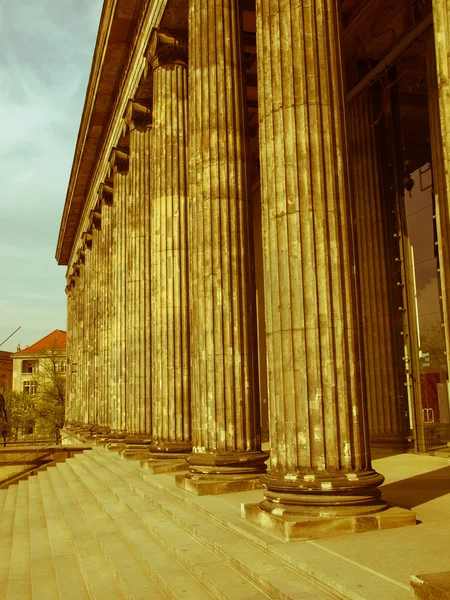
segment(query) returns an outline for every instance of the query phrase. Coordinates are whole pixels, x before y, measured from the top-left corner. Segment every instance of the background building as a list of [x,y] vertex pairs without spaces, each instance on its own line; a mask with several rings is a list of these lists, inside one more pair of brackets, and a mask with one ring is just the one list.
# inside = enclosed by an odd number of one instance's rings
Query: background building
[[55,330],[40,340],[24,349],[18,351],[11,355],[13,364],[13,383],[12,390],[19,392],[24,392],[32,395],[36,394],[39,380],[51,379],[52,373],[59,373],[64,374],[66,371],[66,331]]
[[4,351],[0,351],[0,392],[12,389],[13,373],[13,361],[11,357],[11,353]]

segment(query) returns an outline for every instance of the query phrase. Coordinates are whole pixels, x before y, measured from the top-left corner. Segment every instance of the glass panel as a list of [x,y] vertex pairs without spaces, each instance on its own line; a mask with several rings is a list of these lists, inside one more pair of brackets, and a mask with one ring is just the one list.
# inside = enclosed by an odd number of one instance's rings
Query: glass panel
[[405,208],[410,246],[416,305],[420,376],[420,387],[422,402],[422,413],[428,447],[432,448],[444,445],[449,438],[449,401],[447,387],[448,376],[440,290],[432,188],[429,184],[430,165],[427,164],[410,174],[415,186],[405,196]]

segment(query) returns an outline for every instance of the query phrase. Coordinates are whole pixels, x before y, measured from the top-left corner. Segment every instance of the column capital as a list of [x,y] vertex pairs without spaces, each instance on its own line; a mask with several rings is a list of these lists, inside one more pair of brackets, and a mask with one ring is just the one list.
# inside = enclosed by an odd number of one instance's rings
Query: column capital
[[102,216],[100,211],[93,209],[95,210],[91,210],[89,218],[90,226],[90,230],[99,229],[101,224],[101,222]]
[[125,149],[113,148],[110,154],[109,159],[109,163],[113,173],[127,173],[129,166],[129,156]]
[[99,201],[101,208],[105,205],[110,206],[113,204],[113,187],[105,183],[100,184],[97,192]]
[[126,124],[130,130],[135,129],[142,131],[152,126],[152,111],[150,107],[140,103],[133,99],[130,99],[127,104],[123,118]]
[[82,235],[82,240],[84,247],[90,250],[92,247],[92,241],[93,237],[90,231],[88,232],[83,232]]
[[153,70],[166,65],[173,65],[177,64],[187,66],[188,47],[187,46],[187,35],[183,32],[160,29],[154,29],[151,34],[149,44],[147,48],[146,56]]
[[84,250],[80,248],[77,253],[77,258],[76,262],[80,264],[84,264],[85,260],[85,252]]

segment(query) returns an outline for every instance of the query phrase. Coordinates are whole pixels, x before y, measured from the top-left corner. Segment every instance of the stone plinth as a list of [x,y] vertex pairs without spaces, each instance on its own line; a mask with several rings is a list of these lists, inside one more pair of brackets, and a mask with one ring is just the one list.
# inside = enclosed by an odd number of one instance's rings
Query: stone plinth
[[450,600],[450,571],[444,572],[411,576],[411,585],[414,595],[414,599],[419,600]]
[[263,488],[260,477],[252,477],[248,475],[232,475],[225,477],[206,475],[197,475],[190,472],[185,475],[179,474],[175,477],[177,487],[191,493],[199,496],[206,495],[216,495],[228,493],[233,493]]
[[387,506],[384,510],[372,514],[326,517],[326,507],[323,508],[324,515],[317,519],[317,516],[305,517],[282,515],[282,508],[279,515],[274,512],[267,512],[261,508],[260,504],[242,504],[241,509],[242,518],[259,526],[276,536],[288,541],[319,538],[334,535],[341,535],[347,533],[358,533],[407,526],[416,524],[415,513],[409,510],[396,507]]

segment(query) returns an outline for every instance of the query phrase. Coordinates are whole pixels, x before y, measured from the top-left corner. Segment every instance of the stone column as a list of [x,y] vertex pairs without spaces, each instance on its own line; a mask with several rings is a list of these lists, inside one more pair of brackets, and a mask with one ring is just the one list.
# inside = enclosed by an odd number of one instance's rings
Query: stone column
[[[111,423],[112,435],[108,438],[120,440],[119,445],[126,436],[127,418],[126,387],[126,321],[127,317],[126,302],[126,280],[127,276],[126,267],[126,215],[128,156],[123,150],[115,148],[111,153],[110,160],[113,182],[113,200],[111,228],[114,233],[111,258],[112,268],[112,301],[113,309],[111,351],[112,357],[111,364],[112,406]],[[117,444],[111,441],[107,444],[110,449],[118,449]]]
[[401,315],[399,310],[402,300],[395,271],[399,269],[395,260],[397,255],[394,234],[396,230],[392,201],[384,178],[377,129],[373,124],[375,119],[373,104],[377,100],[370,91],[361,93],[349,106],[349,147],[356,241],[356,261],[361,302],[361,317],[363,329],[363,352],[366,396],[368,405],[370,443],[372,448],[383,450],[405,450],[408,446],[409,426],[403,357],[403,343],[401,335]]
[[74,287],[71,283],[70,278],[68,278],[65,290],[67,298],[67,325],[66,348],[66,386],[65,409],[65,425],[70,426],[75,420],[74,416],[75,396],[73,387],[72,364],[75,356],[74,339],[74,325],[75,321],[74,317],[75,303],[75,296]]
[[264,473],[266,456],[260,449],[260,440],[254,298],[254,287],[251,277],[252,251],[249,233],[250,194],[248,190],[241,18],[238,0],[189,0],[189,92],[190,156],[189,203],[190,331],[193,454],[188,459],[190,472],[187,476],[177,475],[177,484],[195,493],[216,493],[259,486],[259,474]]
[[98,441],[104,441],[106,436],[110,433],[111,423],[111,412],[112,408],[111,401],[111,336],[112,314],[111,310],[112,296],[112,283],[111,279],[113,266],[111,258],[112,248],[112,235],[111,218],[113,198],[113,188],[106,183],[100,185],[99,192],[99,197],[102,215],[102,249],[101,253],[102,259],[101,269],[102,273],[102,297],[100,309],[103,315],[102,320],[102,348],[101,352],[103,367],[100,375],[102,380],[102,399],[101,399],[103,415],[102,432],[99,432],[99,437]]
[[95,433],[99,426],[100,400],[101,382],[99,376],[99,350],[100,320],[101,316],[100,305],[101,294],[100,285],[100,270],[101,214],[97,207],[90,213],[90,227],[92,234],[92,249],[91,254],[92,262],[91,285],[92,298],[91,309],[91,326],[92,350],[91,382],[92,390],[92,420],[89,424],[92,425],[92,433]]
[[128,128],[130,141],[129,156],[128,191],[126,211],[127,229],[127,282],[126,293],[127,315],[127,327],[126,336],[127,344],[126,359],[128,417],[126,447],[119,455],[123,458],[143,458],[147,457],[151,430],[151,387],[150,340],[151,331],[150,316],[150,155],[151,113],[148,107],[130,100],[124,118]]
[[86,313],[86,296],[85,273],[85,265],[87,254],[86,248],[84,261],[80,266],[79,278],[78,307],[78,317],[77,321],[78,325],[77,332],[78,361],[77,368],[77,421],[84,424],[84,415],[86,410],[87,402],[85,393],[86,385],[86,354],[85,341],[83,333],[87,324]]
[[79,366],[81,358],[80,353],[80,312],[82,300],[82,288],[83,284],[82,275],[85,253],[83,250],[79,250],[76,260],[68,274],[66,291],[68,299],[67,345],[66,349],[67,353],[67,371],[66,416],[67,425],[69,429],[79,428],[81,424],[80,411],[81,396],[80,393],[80,386],[81,382],[79,374]]
[[80,423],[80,411],[82,399],[80,392],[81,392],[81,364],[82,358],[80,344],[80,334],[83,324],[82,322],[81,309],[83,297],[82,294],[82,289],[83,285],[82,274],[84,267],[84,250],[83,253],[83,259],[78,268],[78,276],[74,278],[74,306],[74,310],[73,343],[76,357],[75,362],[72,362],[72,373],[75,373],[74,384],[73,382],[75,401],[73,408],[73,419],[75,424]]
[[[352,245],[349,230],[349,198],[344,113],[344,95],[340,57],[338,0],[257,0],[257,46],[261,163],[261,185],[263,220],[267,351],[271,454],[269,471],[262,479],[266,488],[264,501],[258,505],[245,505],[243,516],[260,524],[285,539],[322,536],[332,532],[351,532],[388,526],[378,488],[384,478],[371,468],[365,399],[361,370]],[[416,521],[408,512],[409,524]]]
[[152,444],[147,468],[153,472],[172,471],[187,468],[185,459],[191,451],[190,432],[189,322],[187,232],[187,180],[186,157],[187,129],[187,40],[166,31],[154,31],[150,42],[148,55],[153,71],[153,109],[151,183],[151,218],[150,223],[151,265],[152,399]]
[[104,255],[105,251],[104,210],[103,211],[104,204],[99,193],[96,212],[98,233],[97,238],[97,309],[97,376],[96,374],[98,393],[97,424],[94,436],[97,439],[99,435],[104,433],[106,425],[104,380],[105,362],[104,358],[105,352],[105,284],[106,268]]
[[93,386],[94,380],[92,375],[93,363],[93,288],[92,284],[93,276],[92,241],[92,233],[88,231],[83,234],[84,242],[88,251],[85,258],[84,273],[84,335],[81,341],[83,349],[84,359],[83,386],[83,398],[85,405],[83,417],[84,430],[88,431],[93,422]]

